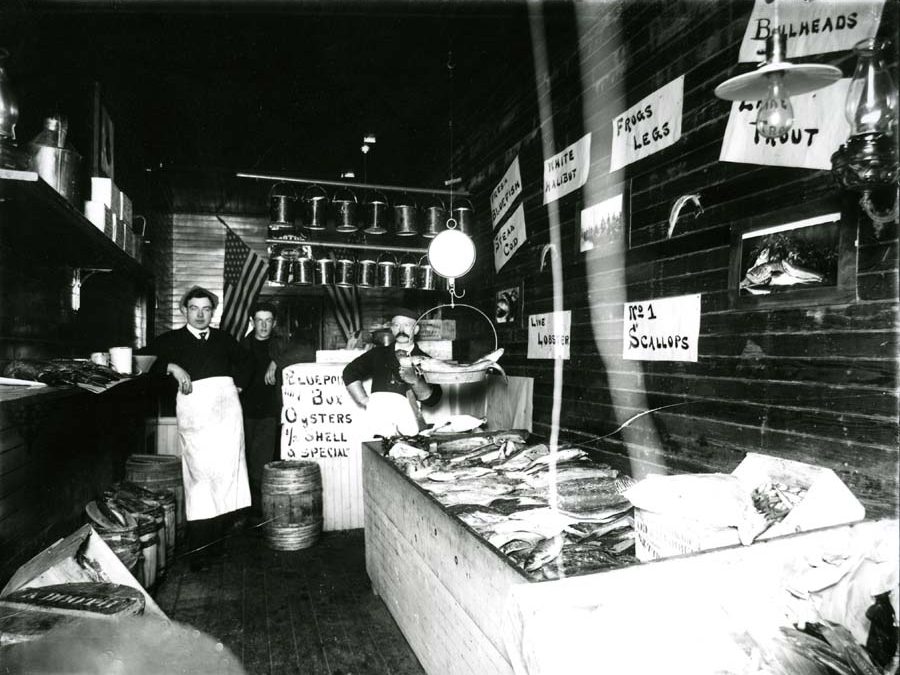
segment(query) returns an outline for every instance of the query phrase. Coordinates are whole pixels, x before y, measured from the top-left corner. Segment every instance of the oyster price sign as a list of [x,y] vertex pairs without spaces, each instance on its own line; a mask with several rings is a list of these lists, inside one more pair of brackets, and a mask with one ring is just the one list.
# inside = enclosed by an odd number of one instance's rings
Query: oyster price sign
[[623,322],[623,359],[653,361],[697,361],[700,318],[700,294],[686,295],[625,304]]
[[349,397],[341,376],[343,366],[327,364],[295,364],[284,369],[282,392],[283,401],[282,419],[281,456],[283,460],[344,460],[359,453],[362,430],[361,411]]

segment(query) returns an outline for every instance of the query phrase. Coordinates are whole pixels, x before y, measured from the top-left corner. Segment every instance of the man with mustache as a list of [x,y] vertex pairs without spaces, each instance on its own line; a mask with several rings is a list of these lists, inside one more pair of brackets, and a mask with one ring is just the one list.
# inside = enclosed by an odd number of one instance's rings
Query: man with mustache
[[[442,392],[440,386],[430,384],[414,370],[409,357],[415,355],[426,355],[415,343],[415,337],[418,333],[417,314],[406,308],[396,308],[392,313],[390,328],[393,343],[386,346],[377,346],[361,355],[347,365],[343,371],[343,379],[350,395],[357,404],[366,409],[370,432],[374,435],[389,437],[399,434],[414,435],[424,426],[420,406],[435,406],[440,399]],[[371,393],[366,392],[362,382],[371,378]]]

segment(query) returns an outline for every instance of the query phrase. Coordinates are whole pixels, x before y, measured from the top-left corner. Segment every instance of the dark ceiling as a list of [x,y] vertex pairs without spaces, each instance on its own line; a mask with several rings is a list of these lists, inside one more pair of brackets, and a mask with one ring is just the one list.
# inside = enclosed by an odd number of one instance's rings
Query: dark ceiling
[[[19,138],[25,141],[36,133],[54,95],[74,82],[99,80],[116,126],[116,162],[158,170],[160,165],[188,170],[276,172],[335,180],[348,168],[371,182],[420,185],[423,176],[447,176],[450,150],[449,120],[462,97],[490,91],[507,71],[522,73],[522,65],[530,67],[531,53],[525,8],[521,2],[340,1],[253,2],[148,2],[140,0],[97,2],[6,0],[0,13],[0,46],[10,50],[9,69],[14,87],[21,88]],[[360,147],[365,133],[375,133],[377,144],[364,162]]]

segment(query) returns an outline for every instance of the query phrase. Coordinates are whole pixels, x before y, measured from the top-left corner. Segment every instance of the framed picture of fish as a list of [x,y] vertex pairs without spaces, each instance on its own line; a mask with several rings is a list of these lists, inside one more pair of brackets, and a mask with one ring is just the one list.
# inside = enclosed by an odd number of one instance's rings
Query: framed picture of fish
[[495,306],[494,319],[495,323],[502,325],[518,326],[522,324],[523,310],[523,292],[522,283],[500,289],[495,293]]
[[837,197],[813,201],[755,218],[732,228],[732,238],[729,286],[732,307],[784,305],[800,306],[812,303],[846,301],[856,298],[855,249],[856,219],[849,215],[854,209],[844,209]]

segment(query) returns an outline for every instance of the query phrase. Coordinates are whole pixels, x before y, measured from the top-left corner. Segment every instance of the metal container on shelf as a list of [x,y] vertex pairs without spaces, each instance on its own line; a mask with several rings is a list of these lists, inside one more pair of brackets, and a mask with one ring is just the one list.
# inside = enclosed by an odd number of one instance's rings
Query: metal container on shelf
[[418,278],[419,266],[418,261],[411,253],[404,256],[399,264],[399,286],[404,289],[414,289],[418,287]]
[[355,194],[350,188],[341,188],[333,195],[332,202],[336,224],[336,231],[342,233],[352,233],[358,231],[357,216],[357,199]]
[[467,199],[460,199],[455,201],[452,207],[451,214],[452,218],[456,220],[459,231],[471,236],[474,226],[474,208],[471,201]]
[[303,207],[303,226],[312,231],[322,231],[326,229],[328,199],[327,194],[323,188],[317,185],[311,185],[304,192],[302,197]]
[[276,238],[288,234],[294,234],[295,205],[297,198],[292,188],[282,183],[276,183],[269,192],[270,218],[268,229],[269,237]]
[[324,252],[319,255],[315,262],[316,267],[315,272],[315,283],[318,285],[333,285],[335,281],[335,261],[329,253]]
[[408,194],[404,194],[399,198],[394,207],[395,223],[394,221],[395,233],[399,236],[413,236],[418,234],[418,207]]
[[384,253],[379,258],[377,262],[378,271],[377,272],[377,286],[384,288],[391,288],[397,286],[397,260],[392,254]]
[[373,287],[376,281],[377,261],[373,255],[369,252],[365,252],[359,256],[357,263],[357,286],[366,288]]
[[71,203],[80,205],[80,172],[81,156],[67,142],[68,123],[64,116],[50,116],[44,120],[44,128],[28,145],[27,150],[31,158],[32,167],[44,181],[52,187]]
[[387,226],[388,210],[389,204],[386,196],[381,192],[376,189],[370,192],[365,204],[366,212],[366,226],[363,231],[368,234],[377,235],[383,234],[388,232]]
[[341,251],[337,254],[335,273],[335,286],[350,287],[355,285],[356,280],[355,276],[356,266],[356,262],[352,255],[345,251]]
[[289,282],[291,271],[291,260],[281,254],[270,257],[269,262],[267,280],[270,285],[279,286],[284,286]]
[[422,232],[422,236],[429,238],[433,238],[444,228],[447,217],[447,213],[443,202],[437,197],[433,197],[425,208],[425,220]]
[[315,260],[307,255],[301,255],[292,265],[292,278],[291,282],[293,285],[304,286],[313,284],[314,280]]
[[436,276],[432,267],[428,261],[428,256],[424,254],[419,261],[418,266],[418,270],[419,282],[418,287],[423,290],[436,290]]

